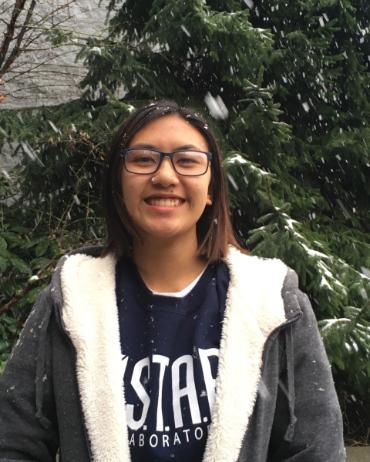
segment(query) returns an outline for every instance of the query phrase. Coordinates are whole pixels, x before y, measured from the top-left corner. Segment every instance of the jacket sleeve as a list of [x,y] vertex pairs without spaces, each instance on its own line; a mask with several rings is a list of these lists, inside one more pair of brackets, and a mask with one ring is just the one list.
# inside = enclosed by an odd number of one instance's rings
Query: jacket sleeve
[[54,461],[58,445],[57,438],[55,412],[53,404],[52,381],[50,370],[50,347],[47,332],[49,320],[52,309],[49,290],[45,290],[39,298],[28,318],[15,347],[0,378],[0,462],[21,461],[34,461],[47,462]]
[[334,385],[330,366],[318,328],[316,319],[308,297],[298,289],[298,279],[296,273],[290,270],[287,277],[287,290],[290,294],[289,299],[302,310],[302,315],[297,321],[291,324],[285,332],[285,348],[286,366],[280,382],[275,419],[273,440],[278,442],[273,451],[273,457],[268,460],[290,462],[345,462],[342,417]]

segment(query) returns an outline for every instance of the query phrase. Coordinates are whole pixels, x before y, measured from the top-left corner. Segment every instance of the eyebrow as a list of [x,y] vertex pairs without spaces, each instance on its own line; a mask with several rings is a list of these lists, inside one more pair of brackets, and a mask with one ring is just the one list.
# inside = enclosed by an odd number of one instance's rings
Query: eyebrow
[[[135,148],[152,149],[157,150],[161,150],[156,147],[156,146],[149,144],[140,143],[129,147],[131,148],[129,149]],[[188,145],[183,145],[176,148],[174,151],[190,149],[201,150],[200,148],[196,146],[191,144],[186,144]]]

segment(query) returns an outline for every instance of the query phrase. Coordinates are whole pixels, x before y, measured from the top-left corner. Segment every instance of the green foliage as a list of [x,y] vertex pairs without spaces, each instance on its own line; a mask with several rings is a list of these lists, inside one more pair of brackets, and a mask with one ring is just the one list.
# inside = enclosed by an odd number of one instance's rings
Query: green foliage
[[157,98],[161,97],[196,100],[202,95],[201,101],[207,92],[219,91],[220,75],[222,75],[225,95],[231,94],[242,97],[243,93],[239,89],[238,77],[241,69],[248,69],[248,75],[252,80],[256,77],[271,48],[272,38],[268,31],[253,28],[248,20],[248,12],[244,7],[231,14],[221,11],[214,11],[201,0],[194,0],[190,2],[167,1],[141,2],[128,0],[117,11],[109,23],[109,36],[107,40],[92,39],[81,51],[80,57],[84,58],[90,70],[83,83],[87,88],[86,96],[93,97],[98,91],[101,98],[105,98],[105,90],[115,91],[124,84],[129,99]]
[[0,370],[9,353],[16,336],[40,290],[48,284],[53,269],[59,257],[73,248],[102,241],[104,226],[100,204],[102,168],[111,132],[129,111],[129,106],[118,101],[106,106],[96,106],[78,101],[61,107],[36,110],[25,110],[20,112],[4,111],[0,114],[0,140],[5,149],[6,140],[12,140],[12,146],[19,162],[6,176],[0,177],[0,330]]

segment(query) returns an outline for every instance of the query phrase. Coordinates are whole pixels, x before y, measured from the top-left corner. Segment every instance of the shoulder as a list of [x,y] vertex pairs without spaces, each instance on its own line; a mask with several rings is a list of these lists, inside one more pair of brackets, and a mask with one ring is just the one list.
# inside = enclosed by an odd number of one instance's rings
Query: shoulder
[[299,282],[297,273],[285,264],[282,260],[275,258],[267,258],[250,255],[241,252],[231,245],[225,262],[229,270],[230,278],[230,288],[237,288],[238,291],[242,292],[247,290],[252,293],[257,297],[269,298],[272,304],[274,299],[279,305],[284,306],[285,316],[287,319],[293,317],[301,311],[301,304],[306,301],[307,297],[299,289]]
[[79,287],[81,291],[88,291],[90,287],[94,287],[98,280],[102,281],[107,277],[110,282],[114,274],[116,259],[114,255],[110,253],[102,257],[103,250],[102,246],[87,246],[71,251],[60,258],[53,273],[51,283],[49,288],[52,298],[58,305],[62,305],[67,292],[74,289],[75,290]]
[[[268,287],[275,292],[281,293],[288,274],[291,271],[285,263],[279,259],[273,258],[265,258],[243,253],[231,245],[227,256],[224,260],[229,270],[230,276],[230,281],[231,285],[243,285],[248,284],[249,287],[253,287],[257,290],[264,290]],[[289,281],[294,282],[291,275],[289,274]]]
[[59,259],[54,271],[54,275],[58,273],[64,268],[66,262],[71,259],[76,261],[81,260],[89,260],[93,261],[102,258],[104,247],[100,246],[85,246],[80,248],[72,250],[64,255]]
[[58,318],[73,340],[78,340],[79,336],[88,338],[91,333],[90,329],[100,322],[104,324],[102,320],[113,316],[116,310],[115,279],[116,257],[111,253],[102,256],[102,247],[85,247],[69,253],[61,258],[57,265],[53,275],[50,291],[52,293],[53,303],[58,313]]
[[274,258],[266,258],[248,254],[242,252],[233,246],[229,246],[228,254],[224,260],[230,271],[236,278],[239,274],[252,272],[256,274],[260,279],[264,274],[266,278],[271,275],[279,276],[284,279],[287,273],[288,269],[287,265],[282,260]]

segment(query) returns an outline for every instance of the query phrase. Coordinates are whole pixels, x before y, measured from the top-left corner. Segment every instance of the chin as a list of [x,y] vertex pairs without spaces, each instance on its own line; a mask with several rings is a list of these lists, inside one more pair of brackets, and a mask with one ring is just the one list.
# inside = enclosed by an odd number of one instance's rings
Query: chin
[[181,235],[181,233],[175,232],[177,231],[163,229],[159,229],[148,233],[146,233],[146,237],[150,239],[157,239],[155,240],[161,239],[159,240],[167,239],[171,239],[182,236]]
[[194,236],[196,239],[196,232],[192,230],[180,230],[176,228],[165,226],[159,226],[148,229],[143,230],[143,238],[150,240],[152,239],[157,240],[170,240],[178,238],[181,239],[186,239],[190,236]]

